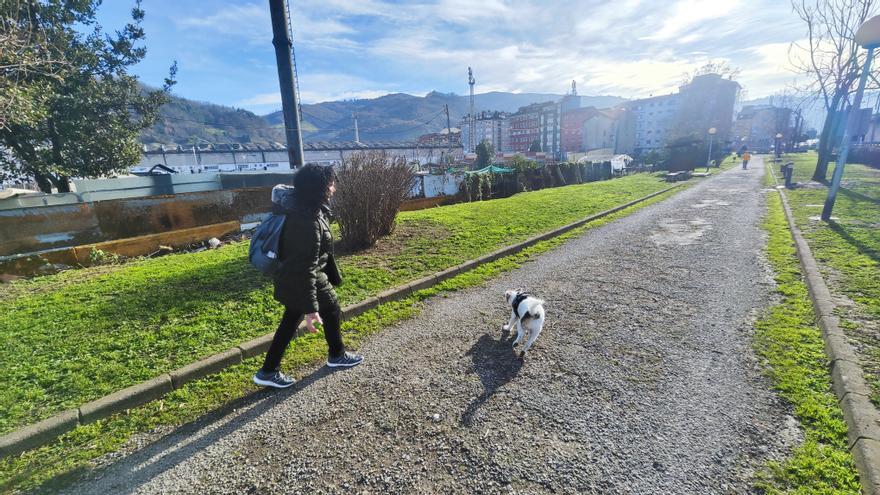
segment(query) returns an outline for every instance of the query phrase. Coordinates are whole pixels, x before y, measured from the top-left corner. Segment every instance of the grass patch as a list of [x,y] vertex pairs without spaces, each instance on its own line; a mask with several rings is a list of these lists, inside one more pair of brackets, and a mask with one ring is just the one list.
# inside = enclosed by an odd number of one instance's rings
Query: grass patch
[[[28,424],[179,367],[275,329],[282,308],[271,297],[271,283],[246,263],[247,242],[238,242],[219,249],[66,272],[0,287],[0,314],[5,315],[0,322],[0,370],[0,433]],[[338,291],[341,305],[352,304],[384,290],[477,257],[529,237],[669,187],[652,174],[639,174],[617,179],[519,194],[509,198],[400,213],[396,232],[371,250],[340,256],[339,262],[346,282]]]
[[804,442],[793,450],[791,457],[782,462],[771,462],[765,472],[759,474],[758,488],[770,494],[859,494],[860,490],[857,473],[847,446],[847,427],[831,386],[820,329],[816,325],[811,301],[800,270],[799,262],[778,194],[771,192],[768,196],[768,213],[763,226],[768,233],[767,257],[774,271],[780,302],[769,309],[757,323],[754,345],[755,351],[767,363],[767,371],[778,393],[792,405],[794,414],[803,428]]
[[[258,390],[249,379],[263,357],[258,357],[201,380],[190,383],[160,400],[76,429],[56,441],[13,458],[0,459],[0,491],[27,491],[40,492],[53,491],[66,485],[90,469],[101,455],[119,450],[133,434],[157,429],[165,433],[175,426],[185,424],[224,405],[231,407],[239,402],[252,401],[270,392]],[[356,347],[363,339],[388,326],[418,314],[426,298],[479,285],[497,275],[514,269],[531,259],[590,229],[606,224],[677,193],[677,189],[575,229],[555,238],[540,242],[516,254],[484,265],[415,294],[404,300],[383,305],[343,324],[343,331],[347,344]],[[325,357],[326,345],[321,335],[307,335],[293,341],[284,358],[283,368],[299,370],[292,374],[300,376]]]
[[[783,160],[795,162],[794,177],[802,186],[786,192],[796,223],[807,240],[831,292],[837,296],[842,296],[838,308],[844,330],[856,343],[867,379],[872,386],[872,401],[880,408],[880,170],[856,164],[847,164],[832,215],[836,220],[824,222],[817,220],[827,195],[827,188],[810,180],[816,161],[816,154],[787,154]],[[829,179],[834,169],[833,163],[828,172]]]

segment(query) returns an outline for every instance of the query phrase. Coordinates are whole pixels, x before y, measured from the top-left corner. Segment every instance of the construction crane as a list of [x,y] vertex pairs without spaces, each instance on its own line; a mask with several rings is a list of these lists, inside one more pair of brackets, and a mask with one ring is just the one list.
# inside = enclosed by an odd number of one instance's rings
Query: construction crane
[[471,67],[468,67],[468,81],[470,90],[469,93],[470,116],[469,135],[469,151],[474,153],[476,145],[475,141],[476,137],[475,127],[476,123],[476,119],[474,107],[474,89],[475,81]]

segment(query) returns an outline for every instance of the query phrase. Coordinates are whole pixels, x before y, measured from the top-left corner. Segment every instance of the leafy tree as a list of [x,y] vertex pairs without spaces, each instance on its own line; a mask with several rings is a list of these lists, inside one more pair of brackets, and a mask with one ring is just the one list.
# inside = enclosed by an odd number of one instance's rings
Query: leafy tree
[[476,168],[483,168],[491,164],[495,155],[495,151],[493,145],[489,141],[484,139],[476,146],[475,151],[477,156],[476,163]]
[[536,169],[538,165],[536,161],[530,160],[521,155],[517,154],[513,156],[508,164],[508,168],[512,168],[514,170],[518,173],[520,173],[524,171]]
[[[2,50],[1,61],[12,61],[13,69],[3,68],[5,77],[14,77],[17,83],[13,90],[18,100],[12,104],[12,114],[19,107],[26,109],[25,118],[7,120],[0,128],[0,146],[6,151],[0,155],[0,178],[33,177],[43,192],[50,192],[53,186],[61,192],[69,191],[71,177],[96,177],[124,170],[138,161],[140,156],[138,133],[155,122],[160,106],[166,102],[176,73],[176,64],[172,65],[162,90],[145,90],[127,70],[145,57],[146,49],[140,45],[145,36],[141,24],[145,15],[138,0],[131,12],[132,20],[112,35],[105,33],[95,19],[100,0],[1,0],[4,32],[18,41],[20,50]],[[52,70],[29,70],[36,65],[54,57],[64,57],[60,62],[50,64]]]
[[533,152],[538,152],[542,151],[541,147],[541,143],[539,139],[535,139],[530,146],[528,151]]
[[671,172],[684,171],[690,171],[696,168],[705,167],[708,159],[708,141],[705,141],[696,135],[694,134],[671,140],[665,147],[664,153],[667,157],[665,164],[667,169]]

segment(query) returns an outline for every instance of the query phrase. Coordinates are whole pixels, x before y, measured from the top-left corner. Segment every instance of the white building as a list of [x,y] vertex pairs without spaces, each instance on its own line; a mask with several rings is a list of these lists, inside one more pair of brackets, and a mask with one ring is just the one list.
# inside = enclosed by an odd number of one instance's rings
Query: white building
[[646,151],[661,148],[666,144],[668,134],[672,131],[678,112],[680,102],[678,94],[647,98],[635,101],[631,103],[632,117],[635,121],[635,148]]
[[[205,173],[251,171],[275,171],[290,170],[288,153],[284,145],[218,144],[216,145],[180,146],[165,146],[159,145],[145,146],[139,163],[130,169],[132,173],[143,173],[158,165],[178,173]],[[410,142],[389,142],[367,143],[341,142],[310,142],[304,144],[304,162],[331,165],[339,164],[343,159],[359,151],[384,151],[393,156],[403,156],[408,162],[422,166],[432,163],[439,163],[443,154],[447,153],[449,147],[437,145],[421,145]],[[460,161],[463,157],[463,149],[457,146],[453,151],[454,158]]]
[[509,143],[510,127],[507,113],[503,112],[481,112],[477,117],[474,124],[475,130],[475,142],[470,144],[470,116],[465,116],[460,123],[462,144],[464,149],[470,151],[474,150],[476,146],[484,140],[489,142],[493,147],[495,151],[509,151],[510,144]]

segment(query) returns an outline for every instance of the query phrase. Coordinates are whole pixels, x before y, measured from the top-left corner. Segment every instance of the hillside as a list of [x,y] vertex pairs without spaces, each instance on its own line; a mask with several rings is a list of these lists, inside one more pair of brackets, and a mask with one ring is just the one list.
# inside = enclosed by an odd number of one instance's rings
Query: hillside
[[141,134],[141,142],[146,143],[179,144],[192,144],[194,136],[212,143],[251,143],[284,142],[282,129],[274,128],[263,118],[249,111],[174,96],[160,111],[161,117],[159,121]]
[[[378,98],[326,102],[302,105],[303,135],[305,141],[350,141],[354,139],[352,113],[357,113],[361,141],[396,141],[416,139],[419,135],[438,131],[446,127],[444,105],[448,105],[451,125],[457,127],[462,117],[468,113],[468,97],[460,95],[432,92],[422,97],[401,93],[388,94]],[[249,143],[284,142],[282,113],[278,111],[264,116],[259,116],[249,111],[176,97],[161,110],[162,120],[141,135],[143,143],[192,144],[194,136],[213,143]],[[475,95],[475,111],[492,110],[515,112],[519,107],[534,103],[557,100],[563,96],[554,94],[493,92]],[[581,96],[581,105],[603,108],[626,101],[622,98],[609,96]]]

